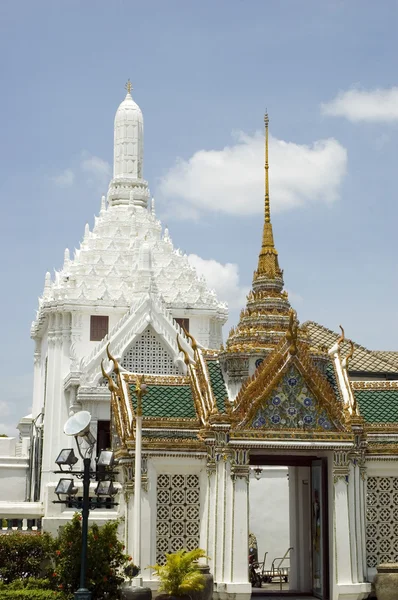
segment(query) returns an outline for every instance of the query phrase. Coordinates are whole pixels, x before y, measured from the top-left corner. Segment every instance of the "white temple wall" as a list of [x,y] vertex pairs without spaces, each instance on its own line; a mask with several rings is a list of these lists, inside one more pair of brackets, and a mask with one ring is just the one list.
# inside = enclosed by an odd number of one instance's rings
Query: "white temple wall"
[[109,316],[109,325],[108,332],[111,332],[118,322],[124,315],[128,311],[117,309],[113,309],[109,307],[92,306],[86,311],[80,313],[76,320],[80,319],[81,326],[78,335],[81,338],[76,340],[76,353],[79,358],[89,356],[94,349],[101,341],[90,341],[90,319],[91,315],[105,316]]
[[[392,554],[395,554],[398,543],[397,529],[396,502],[398,495],[398,460],[381,460],[376,458],[366,460],[366,477],[364,489],[368,508],[367,520],[363,527],[368,529],[366,540],[366,560],[365,565],[368,581],[372,581],[377,572],[375,563],[386,562],[394,562]],[[384,554],[383,560],[379,559]]]
[[[157,554],[160,550],[160,544],[157,538],[157,527],[160,522],[162,506],[167,513],[168,502],[167,497],[167,484],[157,478],[162,475],[173,477],[177,475],[182,476],[187,482],[187,477],[198,476],[197,485],[199,505],[198,517],[199,531],[198,541],[201,548],[206,548],[206,538],[207,532],[205,523],[207,476],[205,459],[199,455],[195,457],[166,456],[148,457],[147,463],[148,475],[148,486],[147,491],[143,491],[141,501],[142,520],[141,551],[142,575],[145,583],[157,589],[157,581],[153,579],[153,572],[145,566],[157,563]],[[135,499],[133,494],[129,501],[128,510],[129,514],[128,519],[129,523],[126,550],[132,555],[135,534],[132,524],[133,520]],[[170,509],[174,506],[173,493],[177,494],[184,486],[176,486],[170,478]],[[171,531],[162,536],[162,540],[166,542],[168,536],[172,545],[174,538],[185,537],[185,532],[178,536],[175,532]],[[175,516],[170,512],[171,523],[170,527],[179,520],[174,520]],[[158,483],[162,483],[163,488],[158,487]]]
[[289,483],[287,467],[271,467],[262,467],[260,479],[256,480],[252,470],[249,485],[249,524],[250,532],[256,536],[258,545],[258,558],[261,563],[265,552],[267,552],[266,565],[267,570],[271,567],[272,560],[276,557],[282,557],[290,546],[289,521]]
[[21,502],[25,501],[26,479],[28,464],[27,454],[21,455],[21,447],[16,438],[6,437],[8,438],[0,438],[0,502]]

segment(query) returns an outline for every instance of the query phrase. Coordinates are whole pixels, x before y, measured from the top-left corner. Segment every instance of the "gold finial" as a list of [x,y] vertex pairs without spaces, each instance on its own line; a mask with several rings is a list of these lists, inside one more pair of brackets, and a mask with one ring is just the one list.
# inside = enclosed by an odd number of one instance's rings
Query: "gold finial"
[[268,170],[269,172],[268,155],[268,131],[269,119],[267,111],[264,116],[265,132],[265,222],[268,223],[270,222],[270,212],[269,191],[269,175]]
[[125,83],[125,88],[130,95],[132,88],[133,90],[132,85],[130,80],[129,78],[126,84]]
[[281,277],[282,273],[279,267],[277,255],[278,255],[274,245],[273,233],[270,215],[269,182],[268,169],[269,171],[268,156],[268,129],[269,119],[267,111],[264,116],[265,130],[265,207],[263,231],[262,242],[262,246],[259,257],[258,269],[254,274],[254,278],[265,276],[269,278]]

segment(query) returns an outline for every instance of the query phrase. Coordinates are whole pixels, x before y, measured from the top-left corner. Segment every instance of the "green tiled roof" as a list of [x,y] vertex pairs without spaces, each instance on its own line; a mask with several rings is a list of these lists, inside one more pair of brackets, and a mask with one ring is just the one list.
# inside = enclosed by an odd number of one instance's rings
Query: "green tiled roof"
[[207,363],[210,379],[211,386],[216,400],[218,409],[221,413],[225,413],[225,400],[228,396],[226,387],[220,365],[219,361],[215,360],[208,360]]
[[398,389],[365,389],[363,390],[355,390],[354,393],[358,403],[361,414],[368,423],[398,423]]
[[[142,397],[142,411],[144,417],[195,418],[197,417],[194,405],[190,385],[152,385],[148,384],[148,393]],[[129,385],[134,409],[136,411],[136,397],[134,393],[135,387],[134,383]]]

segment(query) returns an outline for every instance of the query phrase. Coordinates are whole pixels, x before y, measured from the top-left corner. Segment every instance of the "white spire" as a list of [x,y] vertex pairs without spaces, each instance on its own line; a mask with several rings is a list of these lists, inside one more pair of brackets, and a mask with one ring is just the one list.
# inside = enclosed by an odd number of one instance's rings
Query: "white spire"
[[113,178],[110,184],[108,195],[109,206],[125,204],[132,204],[146,208],[150,196],[147,183],[143,178],[143,116],[140,108],[134,101],[131,95],[131,85],[129,81],[126,85],[127,93],[125,98],[119,106],[115,115],[114,128],[114,161]]
[[51,293],[51,288],[52,284],[50,271],[49,273],[47,270],[45,277],[45,281],[43,295],[43,299],[48,299]]
[[114,125],[114,178],[143,179],[143,116],[139,107],[134,101],[129,91],[132,87],[128,86],[128,91],[125,98],[119,107],[116,113]]
[[105,195],[102,195],[101,200],[101,204],[100,213],[101,213],[105,212],[106,208],[106,200]]
[[68,269],[70,262],[70,253],[68,248],[66,248],[64,252],[64,264],[63,269],[66,270]]

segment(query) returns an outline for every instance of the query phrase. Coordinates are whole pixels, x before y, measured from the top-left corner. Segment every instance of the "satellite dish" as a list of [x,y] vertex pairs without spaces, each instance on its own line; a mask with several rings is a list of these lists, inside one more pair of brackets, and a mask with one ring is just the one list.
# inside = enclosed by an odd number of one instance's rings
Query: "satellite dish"
[[91,414],[87,411],[79,411],[70,417],[67,421],[64,426],[64,433],[69,436],[81,436],[88,432],[91,420]]

